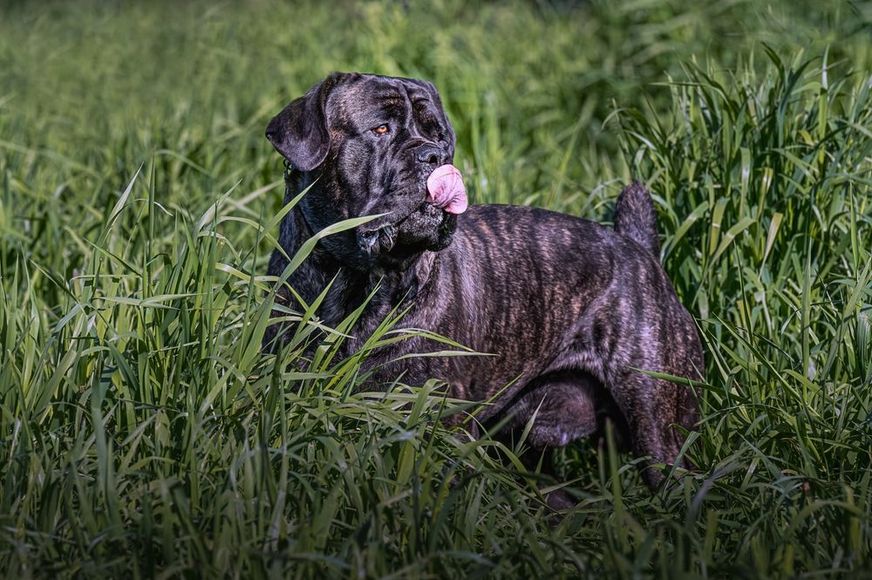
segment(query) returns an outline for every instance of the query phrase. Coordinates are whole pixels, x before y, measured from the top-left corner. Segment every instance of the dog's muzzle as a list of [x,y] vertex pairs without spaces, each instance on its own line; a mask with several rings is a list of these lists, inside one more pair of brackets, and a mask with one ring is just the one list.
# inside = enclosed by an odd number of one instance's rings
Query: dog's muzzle
[[365,254],[370,255],[379,253],[390,252],[393,248],[396,242],[397,228],[395,224],[389,224],[374,229],[364,230],[358,230],[357,235],[357,242],[359,247]]

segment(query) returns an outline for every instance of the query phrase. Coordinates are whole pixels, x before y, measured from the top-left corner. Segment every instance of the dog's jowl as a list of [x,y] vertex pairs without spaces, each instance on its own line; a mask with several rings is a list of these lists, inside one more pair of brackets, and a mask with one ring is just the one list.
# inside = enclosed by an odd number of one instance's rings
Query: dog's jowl
[[[694,322],[678,300],[661,265],[653,204],[645,187],[635,184],[625,188],[617,202],[613,228],[582,219],[540,209],[499,205],[468,205],[463,180],[453,164],[455,136],[433,85],[424,81],[359,74],[334,74],[291,103],[268,124],[267,137],[287,161],[286,200],[310,189],[281,223],[280,242],[285,253],[274,251],[268,273],[279,276],[304,242],[325,227],[351,217],[385,214],[362,226],[323,238],[305,262],[290,276],[289,285],[309,304],[330,284],[318,314],[327,326],[335,325],[374,294],[353,333],[360,342],[399,304],[409,309],[399,325],[430,330],[490,356],[406,358],[394,365],[384,364],[407,353],[440,350],[440,346],[420,336],[381,350],[371,361],[378,380],[391,381],[402,371],[405,383],[420,384],[430,377],[446,380],[454,397],[483,402],[501,391],[501,395],[477,417],[486,423],[509,417],[508,426],[522,427],[537,413],[528,441],[537,450],[556,447],[601,431],[607,417],[615,424],[620,439],[635,453],[658,463],[675,464],[687,430],[697,422],[697,403],[691,387],[650,374],[701,379],[702,351]],[[663,480],[662,471],[646,467],[643,474],[650,486]],[[269,347],[282,340],[282,328],[275,324],[266,335]],[[294,307],[292,293],[283,291],[279,298]],[[352,350],[361,343],[351,340],[345,346]]]

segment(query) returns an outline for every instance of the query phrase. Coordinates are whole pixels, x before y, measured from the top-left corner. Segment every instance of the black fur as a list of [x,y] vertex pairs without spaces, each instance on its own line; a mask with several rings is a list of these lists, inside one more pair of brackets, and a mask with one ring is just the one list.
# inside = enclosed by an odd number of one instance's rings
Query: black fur
[[619,196],[615,207],[614,222],[615,230],[622,235],[635,241],[653,255],[658,257],[660,252],[656,221],[656,213],[650,196],[644,185],[635,182],[625,188]]
[[[627,187],[617,202],[614,230],[587,220],[535,208],[492,205],[473,206],[457,217],[426,203],[426,179],[434,167],[454,159],[454,134],[432,84],[421,81],[356,74],[335,74],[284,109],[269,125],[268,137],[293,167],[286,179],[288,200],[310,185],[310,191],[282,223],[279,243],[291,257],[315,231],[344,218],[381,213],[389,214],[358,229],[326,238],[290,278],[290,286],[309,303],[333,280],[319,313],[325,325],[335,325],[376,291],[346,348],[351,353],[392,309],[401,304],[410,308],[400,326],[433,330],[492,357],[415,358],[392,363],[400,355],[443,348],[423,338],[410,339],[378,352],[369,362],[375,381],[392,381],[402,370],[406,383],[419,384],[432,376],[446,380],[454,397],[483,402],[502,389],[501,397],[478,417],[488,423],[509,416],[509,426],[520,428],[539,410],[529,441],[537,449],[553,448],[601,431],[604,418],[612,418],[631,451],[659,462],[674,463],[685,436],[676,426],[692,429],[697,421],[697,403],[691,388],[639,372],[653,371],[700,380],[703,354],[693,319],[679,302],[657,256],[659,250],[654,209],[646,189],[638,183]],[[279,276],[288,265],[283,253],[273,253],[268,273]],[[652,487],[663,481],[661,472],[648,468],[642,473]],[[281,341],[283,330],[274,324],[265,342]],[[424,146],[437,149],[439,159],[416,155]],[[389,123],[388,138],[371,129]],[[294,306],[290,292],[282,291],[279,298]]]

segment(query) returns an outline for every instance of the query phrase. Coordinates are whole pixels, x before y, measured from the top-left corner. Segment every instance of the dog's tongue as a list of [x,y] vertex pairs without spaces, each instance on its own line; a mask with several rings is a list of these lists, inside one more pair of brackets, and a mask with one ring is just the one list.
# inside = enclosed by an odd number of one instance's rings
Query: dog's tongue
[[461,174],[457,168],[450,164],[446,164],[435,169],[427,179],[428,196],[427,201],[441,208],[448,213],[457,214],[463,213],[468,208],[468,200]]

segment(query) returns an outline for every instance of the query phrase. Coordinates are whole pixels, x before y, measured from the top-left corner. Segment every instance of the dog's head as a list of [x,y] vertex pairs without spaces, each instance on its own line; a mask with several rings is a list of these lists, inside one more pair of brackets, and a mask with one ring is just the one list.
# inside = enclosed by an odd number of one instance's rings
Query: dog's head
[[425,250],[440,250],[449,244],[456,225],[456,215],[466,209],[466,199],[459,173],[452,167],[456,136],[447,119],[435,87],[427,81],[351,73],[334,73],[290,104],[270,121],[266,137],[288,162],[292,176],[302,177],[301,183],[313,186],[301,202],[301,209],[309,226],[316,231],[343,219],[376,214],[385,215],[358,228],[353,234],[327,237],[322,243],[337,257],[350,267],[363,268],[400,262]]

